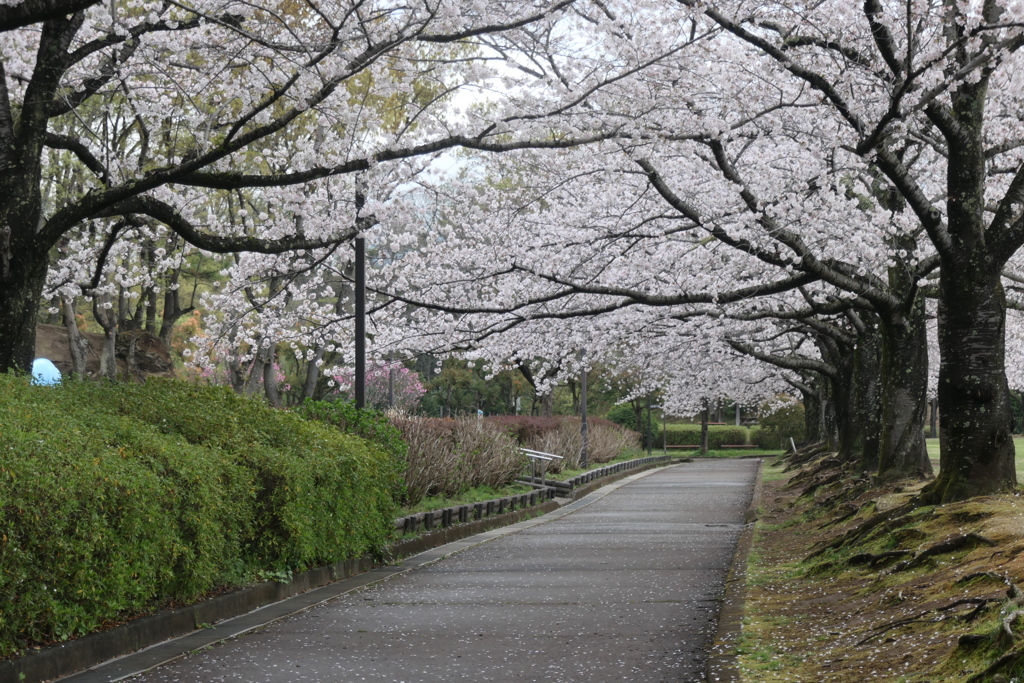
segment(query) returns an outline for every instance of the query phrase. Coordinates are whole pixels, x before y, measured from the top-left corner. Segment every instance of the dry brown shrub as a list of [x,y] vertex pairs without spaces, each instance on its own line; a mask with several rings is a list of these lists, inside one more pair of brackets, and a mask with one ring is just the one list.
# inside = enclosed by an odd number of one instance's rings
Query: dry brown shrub
[[548,464],[547,472],[558,472],[564,469],[575,469],[579,467],[582,444],[582,438],[578,422],[563,421],[554,428],[545,430],[532,435],[524,447],[541,452],[562,456],[563,460],[556,461]]
[[[565,459],[548,465],[548,471],[558,472],[564,469],[578,469],[580,462],[580,454],[582,446],[582,436],[580,432],[580,421],[576,419],[564,419],[556,426],[531,433],[524,444],[525,448],[561,456]],[[608,462],[618,457],[628,450],[637,448],[639,443],[639,434],[603,420],[595,424],[588,424],[588,462],[592,464]]]
[[472,487],[486,485],[494,487],[501,486],[511,482],[524,469],[525,457],[520,451],[514,438],[504,430],[475,418],[462,418],[455,421],[454,435],[460,460],[461,478],[466,487]]
[[425,497],[434,495],[455,496],[465,489],[483,485],[499,487],[511,482],[524,468],[525,458],[518,450],[514,439],[503,429],[474,418],[447,419],[404,417],[393,420],[408,445],[407,466],[405,476],[407,505],[415,505]]
[[624,429],[614,425],[610,427],[605,425],[598,424],[593,426],[588,426],[588,460],[592,463],[603,463],[608,462],[622,455],[625,451],[638,448],[640,441],[640,435],[636,432]]

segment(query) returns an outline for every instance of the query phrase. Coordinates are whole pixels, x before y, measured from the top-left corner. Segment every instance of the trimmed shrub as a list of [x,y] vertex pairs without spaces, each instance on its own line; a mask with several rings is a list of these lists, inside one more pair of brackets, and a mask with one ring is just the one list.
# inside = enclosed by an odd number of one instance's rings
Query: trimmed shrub
[[[357,408],[353,401],[339,400],[314,401],[307,398],[295,411],[304,418],[328,424],[339,429],[344,433],[359,437],[378,446],[393,457],[396,471],[404,472],[408,448],[402,437],[401,431],[389,421],[385,414],[377,410]],[[395,476],[396,485],[393,495],[396,501],[400,503],[405,499],[405,490],[402,476]]]
[[[708,425],[708,431],[709,449],[717,449],[724,445],[738,445],[747,444],[748,428],[723,425]],[[669,445],[700,445],[701,433],[701,424],[666,424],[665,443]],[[659,444],[656,440],[655,445]]]
[[436,495],[452,497],[469,488],[485,485],[497,488],[509,484],[525,467],[525,458],[518,450],[514,438],[503,428],[480,419],[468,417],[456,419],[404,417],[393,420],[408,445],[407,465],[405,471],[405,501],[407,505],[417,505],[424,497]]
[[193,386],[182,382],[150,379],[145,386],[69,382],[59,387],[34,387],[24,378],[0,374],[0,434],[0,605],[0,655],[8,656],[32,644],[60,641],[92,632],[106,623],[145,613],[169,601],[191,601],[210,590],[243,584],[269,572],[297,570],[379,551],[389,538],[396,509],[391,494],[397,473],[394,458],[362,440],[234,394],[230,389]]

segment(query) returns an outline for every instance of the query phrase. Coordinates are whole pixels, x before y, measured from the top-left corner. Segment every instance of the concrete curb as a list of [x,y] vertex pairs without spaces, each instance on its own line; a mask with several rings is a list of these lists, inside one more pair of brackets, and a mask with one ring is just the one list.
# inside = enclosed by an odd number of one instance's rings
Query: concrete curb
[[[662,461],[620,471],[575,489],[564,498],[462,524],[446,527],[390,545],[385,553],[388,563],[408,556],[406,561],[388,565],[369,557],[349,560],[298,573],[288,583],[266,582],[233,591],[200,603],[143,617],[109,630],[29,652],[19,658],[0,662],[0,683],[40,683],[60,678],[77,683],[105,683],[121,680],[225,639],[239,635],[338,596],[438,560],[450,554],[539,523],[551,521],[593,502],[629,481],[651,473],[653,469],[674,463]],[[608,488],[591,501],[590,493],[601,487]]]
[[736,549],[728,571],[724,595],[715,636],[708,658],[705,681],[709,683],[740,683],[742,679],[737,663],[736,646],[742,632],[742,622],[744,614],[744,601],[746,590],[746,575],[749,554],[753,543],[757,516],[757,509],[760,503],[762,488],[762,479],[765,462],[763,457],[758,467],[753,494],[745,516],[746,524],[738,539]]

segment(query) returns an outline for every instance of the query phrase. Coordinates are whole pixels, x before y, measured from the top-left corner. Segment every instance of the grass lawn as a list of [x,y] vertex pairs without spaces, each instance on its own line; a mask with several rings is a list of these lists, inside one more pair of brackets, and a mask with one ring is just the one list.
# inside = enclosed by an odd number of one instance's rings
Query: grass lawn
[[[1024,437],[1015,435],[1014,440],[1016,455],[1016,469],[1019,483],[1024,483]],[[940,455],[938,438],[926,438],[928,454],[937,475],[939,468],[939,461]]]

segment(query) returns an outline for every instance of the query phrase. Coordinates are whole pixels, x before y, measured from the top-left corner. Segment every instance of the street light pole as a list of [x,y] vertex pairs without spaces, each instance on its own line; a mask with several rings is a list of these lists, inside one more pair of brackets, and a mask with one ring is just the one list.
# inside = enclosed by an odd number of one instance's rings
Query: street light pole
[[587,373],[585,355],[585,349],[582,354],[583,360],[583,365],[581,371],[581,390],[580,394],[581,414],[581,434],[582,442],[580,462],[580,467],[585,470],[588,466],[588,435],[587,412]]
[[652,418],[651,414],[652,410],[651,396],[649,393],[646,398],[647,412],[647,440],[646,438],[647,451],[649,458],[652,454],[652,443],[653,439],[652,428]]
[[[366,289],[365,256],[365,238],[361,234],[355,238],[354,244],[355,254],[355,378],[354,395],[356,407],[360,409],[365,408],[366,352]],[[356,220],[358,224],[360,212],[364,206],[366,189],[365,180],[360,177],[356,182],[355,198]]]

